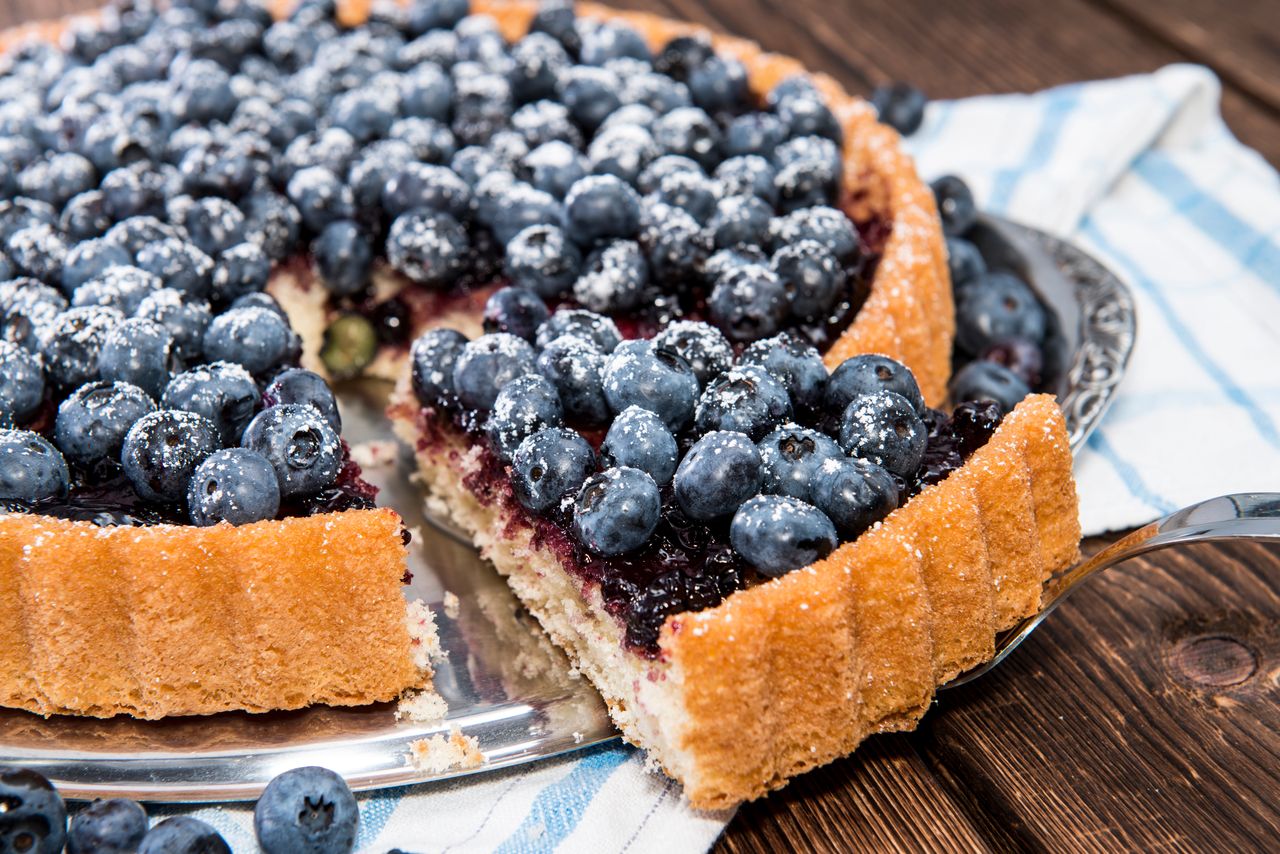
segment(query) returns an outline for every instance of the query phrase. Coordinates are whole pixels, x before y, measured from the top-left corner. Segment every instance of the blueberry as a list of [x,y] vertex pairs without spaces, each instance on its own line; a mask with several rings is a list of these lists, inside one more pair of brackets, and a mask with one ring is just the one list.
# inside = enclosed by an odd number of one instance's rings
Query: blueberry
[[266,407],[284,403],[312,405],[319,411],[335,432],[341,432],[341,419],[335,396],[331,388],[324,378],[314,372],[300,368],[291,368],[281,372],[274,377],[263,392],[263,402]]
[[390,216],[395,217],[409,210],[420,208],[445,213],[456,219],[465,216],[471,204],[471,190],[449,167],[414,162],[406,164],[388,179],[382,193],[382,207]]
[[576,16],[572,0],[543,0],[538,5],[529,27],[530,32],[546,33],[554,38],[567,50],[576,53],[581,42],[575,26]]
[[45,386],[42,365],[34,353],[9,341],[0,339],[0,424],[11,425],[23,424],[37,412],[43,399]]
[[84,241],[74,246],[68,251],[61,273],[60,282],[64,292],[70,296],[82,284],[103,274],[108,267],[131,264],[132,260],[129,254],[121,247],[104,239],[98,238]]
[[789,308],[785,286],[774,272],[762,264],[747,264],[730,268],[717,279],[708,301],[711,320],[732,340],[737,342],[750,341],[776,334]]
[[159,323],[141,318],[127,318],[107,333],[98,356],[98,374],[104,381],[129,383],[140,388],[152,397],[158,397],[168,381],[174,365],[174,339],[168,329]]
[[635,125],[619,124],[601,130],[591,142],[587,150],[587,155],[592,173],[612,175],[631,185],[635,185],[641,172],[660,152],[651,134],[645,128]]
[[322,166],[312,166],[298,170],[289,180],[287,187],[288,198],[296,207],[304,224],[313,231],[319,232],[328,224],[336,220],[353,218],[355,212],[354,197],[350,188],[331,170]]
[[[481,146],[472,145],[459,149],[450,160],[449,167],[456,174],[469,186],[474,186],[485,175],[503,168],[504,164],[492,150]],[[395,170],[388,170],[388,174],[382,176],[383,184],[391,171],[396,171],[408,161],[399,158],[395,163]],[[361,204],[361,192],[355,178],[351,177],[351,181],[356,188],[357,202]],[[375,164],[390,158],[374,159]],[[397,141],[394,145],[402,145]],[[356,174],[353,167],[353,176]],[[379,186],[378,193],[382,190]]]
[[[685,156],[668,154],[659,157],[651,162],[640,174],[637,180],[637,189],[641,192],[646,194],[656,192],[659,188],[662,180],[668,176],[679,173],[691,173],[705,178],[705,172],[697,162]],[[711,205],[707,207],[709,213]]]
[[302,222],[298,209],[284,196],[267,189],[249,194],[241,203],[245,215],[243,232],[244,238],[259,245],[272,260],[279,261],[292,254],[298,241]]
[[657,414],[637,406],[631,406],[619,414],[611,425],[601,446],[601,455],[606,466],[636,468],[649,474],[658,485],[664,485],[672,480],[678,460],[678,446],[670,430]]
[[746,434],[754,441],[759,440],[777,425],[790,419],[793,413],[791,401],[785,387],[764,370],[754,366],[746,366],[723,373],[710,382],[699,397],[695,413],[695,427],[700,434],[714,431],[736,431]]
[[749,94],[746,70],[742,63],[734,58],[713,55],[690,70],[687,80],[688,88],[696,105],[711,114],[736,112],[744,107]]
[[774,183],[776,206],[780,211],[788,213],[812,207],[833,204],[838,196],[840,169],[821,157],[810,155],[787,162],[777,162]]
[[730,529],[730,541],[736,552],[763,575],[776,578],[792,570],[807,566],[829,555],[838,543],[837,532],[831,520],[822,512],[810,504],[792,497],[776,495],[759,495],[745,502],[735,513]]
[[99,190],[94,189],[81,193],[69,200],[63,208],[58,223],[60,228],[73,243],[103,235],[112,224],[112,219],[105,211],[105,195]]
[[67,837],[67,854],[132,854],[136,851],[147,831],[147,817],[142,805],[120,797],[107,800],[95,800],[75,815],[71,822]]
[[84,466],[93,466],[105,460],[118,460],[127,433],[135,422],[157,409],[153,398],[136,386],[122,382],[91,382],[80,387],[60,404],[54,426],[54,441],[67,459]]
[[[183,191],[192,195],[219,195],[237,199],[250,188],[266,167],[246,136],[229,138],[213,136],[187,148],[177,166]],[[112,196],[108,195],[108,210],[112,211]],[[113,175],[123,170],[116,170]]]
[[513,380],[499,391],[486,424],[486,430],[500,458],[507,460],[524,439],[544,428],[561,426],[563,422],[563,409],[556,386],[548,379],[538,374],[527,374]]
[[632,58],[650,62],[651,55],[646,42],[636,30],[622,23],[593,23],[589,26],[578,29],[581,40],[579,52],[581,62],[586,65],[599,66],[618,58]]
[[945,175],[933,181],[930,185],[936,199],[944,233],[948,236],[960,236],[967,232],[977,220],[977,207],[970,188],[961,178],[953,175]]
[[140,496],[147,500],[161,502],[181,502],[185,500],[188,483],[196,467],[221,446],[216,425],[205,417],[186,411],[161,410],[148,413],[133,423],[124,440],[121,455],[124,472]]
[[399,216],[392,223],[386,242],[386,255],[391,266],[415,282],[431,287],[443,288],[450,285],[462,274],[470,244],[466,230],[453,218],[446,214],[414,209]]
[[606,117],[620,106],[621,80],[611,70],[585,65],[575,65],[566,69],[559,79],[559,96],[576,123],[586,132],[593,132]]
[[793,138],[809,136],[816,136],[841,142],[843,134],[842,128],[832,112],[822,98],[818,97],[788,98],[778,105],[776,113]]
[[117,265],[109,268],[99,276],[81,285],[73,296],[71,302],[73,307],[92,306],[102,306],[116,309],[127,315],[132,314],[146,296],[159,289],[162,283],[159,278],[136,267]]
[[733,349],[729,342],[719,330],[708,324],[698,321],[678,321],[666,327],[653,338],[654,349],[673,351],[690,365],[700,385],[704,386],[722,373],[731,369],[733,362]]
[[772,208],[766,201],[755,195],[728,196],[719,200],[708,225],[717,249],[738,247],[744,245],[764,246],[769,242]]
[[218,256],[212,275],[212,295],[215,302],[228,303],[241,296],[262,291],[266,288],[271,268],[271,261],[259,246],[249,241],[229,247]]
[[137,850],[137,854],[231,854],[231,849],[220,834],[208,824],[192,817],[178,815],[163,820],[149,830]]
[[767,160],[772,158],[777,147],[788,138],[788,129],[779,118],[771,113],[761,112],[749,112],[735,118],[729,125],[725,133],[724,147],[726,155],[731,159],[745,155],[755,155]]
[[839,177],[843,170],[844,166],[840,147],[833,140],[822,136],[808,135],[792,137],[778,146],[775,150],[772,158],[775,168],[780,170],[793,165],[804,165],[810,168],[819,168],[823,173],[823,177]]
[[797,243],[780,247],[771,258],[771,268],[784,284],[791,299],[791,312],[794,317],[807,322],[826,318],[847,286],[845,270],[830,252],[816,240],[802,240]]
[[839,444],[852,456],[868,460],[905,479],[913,477],[919,468],[926,447],[928,431],[911,402],[903,396],[891,391],[881,390],[857,396],[849,403],[840,419]]
[[745,266],[767,264],[769,259],[759,247],[753,246],[744,246],[731,249],[724,249],[714,252],[707,260],[704,266],[704,277],[707,282],[714,283],[724,276],[731,270]]
[[[43,776],[35,771],[8,766],[0,766],[0,803],[5,803],[5,810],[0,815],[0,845],[5,851],[22,852],[26,854],[57,854],[62,851],[66,838],[67,812],[62,799],[52,784]],[[7,480],[8,464],[0,468],[0,482]]]
[[739,361],[740,365],[756,365],[764,369],[786,389],[796,408],[812,410],[818,408],[822,403],[828,375],[825,365],[817,349],[803,339],[789,332],[783,332],[777,336],[755,342],[745,349]]
[[96,186],[97,178],[92,163],[80,154],[68,152],[51,155],[47,160],[37,160],[21,170],[17,176],[17,189],[19,195],[40,200],[60,209],[71,198]]
[[14,234],[23,229],[37,225],[56,225],[58,221],[57,211],[50,205],[41,201],[25,198],[18,198],[11,200],[0,200],[0,240],[7,243]]
[[423,334],[412,345],[410,355],[412,367],[412,385],[419,402],[426,407],[434,405],[453,390],[453,374],[454,366],[468,340],[460,333],[451,329],[434,329]]
[[905,135],[914,134],[922,124],[927,103],[926,96],[917,88],[904,82],[895,82],[879,86],[873,91],[871,102],[878,112],[879,120]]
[[401,109],[404,116],[426,118],[442,122],[448,121],[450,105],[453,94],[453,82],[436,63],[423,62],[405,72],[401,89]]
[[512,456],[512,486],[516,497],[524,507],[535,512],[547,512],[559,506],[569,496],[577,492],[596,467],[595,453],[583,437],[574,431],[566,428],[552,427],[538,431],[521,442]]
[[722,134],[718,126],[706,112],[696,107],[681,107],[660,117],[653,127],[653,137],[663,153],[683,155],[695,161],[705,169],[712,169],[721,159]]
[[20,274],[48,282],[57,282],[61,279],[63,265],[69,249],[64,238],[55,226],[39,223],[15,231],[5,244],[5,251]]
[[987,271],[985,260],[976,246],[972,242],[959,237],[946,237],[946,243],[949,272],[953,288],[957,293],[967,285],[985,275]]
[[531,289],[544,299],[555,299],[566,293],[576,279],[581,268],[582,259],[576,245],[567,240],[563,230],[554,225],[536,225],[522,230],[507,244],[505,262],[506,273],[515,285]]
[[342,464],[342,451],[338,435],[321,412],[312,405],[282,403],[265,409],[251,420],[243,435],[240,445],[264,456],[275,469],[281,497],[286,498],[315,493],[334,484]]
[[847,263],[856,260],[860,252],[859,237],[853,224],[841,210],[825,206],[814,206],[794,211],[783,217],[774,220],[771,226],[771,235],[776,249],[805,240],[814,240],[825,247],[841,261]]
[[572,288],[575,299],[589,311],[619,313],[633,310],[638,307],[644,296],[644,290],[649,281],[649,266],[638,243],[630,240],[614,240],[591,252]]
[[674,476],[674,493],[681,510],[693,519],[706,520],[734,513],[742,503],[758,493],[763,480],[763,467],[758,449],[749,437],[737,431],[712,431],[698,440],[681,461]]
[[650,277],[653,281],[668,283],[668,290],[682,282],[695,282],[703,271],[712,247],[710,234],[685,210],[648,198],[643,202],[641,228],[638,240],[644,250],[649,263]]
[[539,326],[549,318],[549,312],[542,298],[533,290],[522,287],[508,286],[495,291],[486,302],[483,315],[484,332],[506,332],[532,342]]
[[638,230],[640,217],[640,198],[632,187],[614,175],[593,175],[582,179],[574,184],[566,196],[567,232],[578,243],[587,245],[601,239],[634,237]]
[[581,338],[564,335],[546,344],[537,356],[536,365],[538,372],[552,382],[556,389],[566,415],[574,421],[589,426],[602,424],[608,419],[610,412],[603,388],[603,376],[607,357],[591,344]]
[[463,63],[454,68],[455,97],[453,102],[454,112],[451,128],[460,145],[485,144],[496,133],[507,127],[514,106],[509,84],[504,74],[483,72],[465,75],[458,73]]
[[198,59],[192,61],[182,68],[174,68],[176,107],[177,112],[188,121],[207,122],[211,120],[226,120],[235,109],[236,99],[228,73],[211,60]]
[[165,327],[173,338],[173,353],[181,360],[188,363],[196,361],[202,353],[203,334],[212,317],[208,303],[189,299],[185,300],[180,292],[171,288],[163,288],[146,295],[133,315],[138,318],[153,321]]
[[563,336],[570,336],[584,340],[600,352],[606,354],[612,353],[621,341],[621,336],[614,322],[609,318],[589,311],[578,309],[556,311],[538,330],[536,336],[536,345],[540,348]]
[[984,349],[979,355],[979,360],[995,362],[1009,369],[1031,389],[1040,384],[1044,369],[1044,353],[1039,345],[1022,338],[1014,337],[995,342]]
[[345,781],[331,770],[313,766],[290,769],[279,775],[268,784],[254,808],[254,828],[258,842],[265,854],[284,854],[288,852],[312,852],[316,854],[346,854],[354,849],[359,813],[356,801]]
[[731,157],[720,164],[715,171],[715,178],[720,184],[726,196],[754,195],[770,205],[776,204],[777,192],[774,183],[776,176],[775,170],[764,157],[752,154]]
[[956,343],[963,351],[976,356],[994,343],[1010,338],[1019,338],[1038,344],[1044,340],[1048,323],[1045,311],[1027,284],[1017,277],[1007,273],[990,273],[972,282],[959,293],[956,308]]
[[203,352],[209,361],[227,361],[242,364],[250,373],[260,374],[279,364],[289,351],[291,343],[291,331],[287,321],[276,312],[263,308],[252,307],[248,308],[234,308],[214,318],[207,328],[203,338]]
[[195,367],[174,377],[166,387],[161,399],[163,408],[193,412],[211,420],[218,432],[220,446],[231,446],[239,443],[242,432],[252,418],[259,398],[258,388],[250,374],[239,364],[228,362],[215,362]]
[[134,216],[161,216],[164,211],[166,188],[164,174],[148,162],[138,162],[109,171],[103,178],[100,187],[104,197],[104,211],[117,222]]
[[564,48],[553,36],[535,31],[531,32],[512,46],[510,53],[514,65],[508,75],[514,97],[522,103],[553,97],[556,92],[558,75],[572,63]]
[[69,306],[60,292],[49,286],[29,278],[17,278],[0,283],[0,337],[34,352],[39,352],[42,346],[41,335],[45,327]]
[[573,185],[588,174],[590,165],[587,159],[570,144],[560,140],[552,140],[540,144],[521,159],[519,166],[521,172],[533,187],[548,193],[557,198],[565,197]]
[[608,117],[601,127],[605,128],[613,126],[615,122],[650,126],[657,117],[679,107],[692,105],[692,97],[686,85],[660,74],[646,71],[624,77],[622,96],[624,105]]
[[374,139],[386,136],[401,107],[399,94],[395,89],[370,87],[340,93],[328,104],[327,117],[332,126],[345,130],[359,143],[366,143]]
[[643,546],[657,527],[661,512],[661,499],[658,487],[649,473],[636,468],[620,466],[593,475],[583,483],[574,504],[573,528],[577,537],[589,550],[605,556],[621,555]]
[[422,0],[411,5],[405,28],[412,34],[420,35],[430,30],[452,28],[470,13],[470,0]]
[[975,361],[964,367],[954,375],[950,384],[951,398],[956,401],[971,401],[990,400],[998,404],[1003,413],[1008,413],[1025,397],[1032,392],[1024,381],[1004,365],[989,361]]
[[368,237],[354,220],[338,220],[328,224],[312,244],[312,253],[321,279],[327,289],[335,295],[346,296],[358,293],[367,283],[373,259],[373,248]]
[[515,379],[533,371],[535,354],[528,341],[508,333],[493,333],[484,335],[466,344],[454,364],[453,375],[454,389],[463,405],[474,410],[487,410],[492,408],[500,389]]
[[204,299],[209,295],[215,265],[212,259],[193,244],[176,238],[164,238],[144,245],[138,250],[134,263],[137,267],[159,278],[165,286],[181,292],[189,298]]
[[245,214],[229,200],[216,197],[207,197],[174,205],[173,213],[175,221],[185,229],[192,243],[207,255],[214,256],[237,244],[244,242],[248,235]]
[[55,387],[66,389],[75,388],[96,377],[98,356],[109,331],[125,319],[119,310],[101,306],[84,306],[67,309],[53,318],[41,333],[43,359],[47,377]]
[[280,491],[275,470],[270,462],[261,454],[245,448],[227,448],[215,452],[202,462],[193,474],[188,488],[187,501],[192,523],[198,526],[208,526],[223,522],[238,525],[274,518],[279,509]]
[[698,394],[698,382],[688,363],[673,352],[655,348],[650,341],[634,340],[620,345],[610,357],[605,367],[603,389],[611,409],[618,414],[634,405],[655,412],[672,431],[679,431],[692,419]]
[[689,213],[698,223],[705,223],[716,214],[723,190],[720,184],[706,176],[698,166],[693,169],[676,169],[656,177],[649,173],[645,173],[647,181],[657,181],[652,196],[655,200],[680,208]]
[[565,218],[564,206],[555,196],[523,183],[517,183],[511,187],[501,200],[501,205],[490,223],[495,237],[503,246],[526,228],[538,225],[563,225]]
[[853,399],[859,396],[883,390],[893,392],[907,399],[917,413],[923,414],[926,408],[920,389],[911,371],[904,365],[886,356],[866,354],[848,358],[832,372],[826,386],[824,406],[833,415],[841,415]]
[[134,257],[148,244],[168,238],[183,240],[186,236],[180,228],[160,220],[152,216],[138,216],[124,220],[113,225],[103,236],[106,240],[122,247]]
[[687,80],[692,71],[714,56],[714,50],[708,38],[698,35],[678,36],[668,41],[654,59],[654,67],[659,72],[681,81]]
[[761,490],[766,493],[787,495],[813,504],[813,487],[819,467],[827,460],[844,458],[844,452],[836,442],[825,434],[793,424],[788,424],[771,431],[757,445],[762,459],[763,479]]
[[864,459],[842,457],[825,461],[818,467],[811,483],[812,503],[825,513],[846,540],[853,539],[885,517],[899,505],[898,487],[892,474],[882,467]]
[[[30,431],[0,428],[0,501],[35,502],[65,494],[69,488],[70,474],[64,457],[48,440],[36,433]],[[0,773],[0,798],[4,797],[4,777]],[[4,819],[0,819],[0,832],[5,828]]]

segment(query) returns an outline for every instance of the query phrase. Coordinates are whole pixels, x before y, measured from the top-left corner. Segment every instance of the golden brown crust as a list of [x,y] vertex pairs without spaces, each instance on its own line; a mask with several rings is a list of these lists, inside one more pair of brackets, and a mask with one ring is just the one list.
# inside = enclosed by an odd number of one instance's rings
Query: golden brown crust
[[102,528],[89,524],[18,513],[0,519],[0,704],[44,714],[71,713],[104,717],[123,713],[145,718],[241,709],[258,712],[313,704],[350,705],[389,700],[425,679],[414,665],[401,582],[405,555],[398,516],[387,508],[210,528],[163,526]]

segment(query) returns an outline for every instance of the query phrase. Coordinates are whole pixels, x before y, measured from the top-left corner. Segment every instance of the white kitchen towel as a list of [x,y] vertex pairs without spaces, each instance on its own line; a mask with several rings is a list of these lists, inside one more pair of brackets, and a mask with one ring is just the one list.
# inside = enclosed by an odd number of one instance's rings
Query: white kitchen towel
[[1133,291],[1137,309],[1137,344],[1114,405],[1078,455],[1075,468],[1085,535],[1136,526],[1193,502],[1227,492],[1280,490],[1280,179],[1273,167],[1232,137],[1219,114],[1220,83],[1207,68],[1176,64],[1149,75],[1066,86],[1031,95],[989,96],[932,104],[922,129],[907,143],[925,179],[956,173],[972,186],[980,208],[1070,239],[1112,269]]
[[[982,208],[1074,240],[1114,270],[1133,289],[1138,307],[1138,343],[1118,399],[1076,462],[1086,534],[1137,525],[1189,502],[1231,491],[1280,489],[1280,184],[1273,169],[1230,136],[1218,114],[1219,84],[1203,67],[1173,66],[1151,75],[1069,86],[1033,95],[992,96],[932,104],[923,129],[909,142],[925,178],[956,172],[970,182]],[[686,807],[678,786],[646,770],[639,752],[614,744],[519,768],[445,782],[360,795],[359,851],[462,852],[688,852],[709,848],[732,814],[699,814]],[[219,828],[236,852],[256,851],[248,805],[200,808],[152,807],[153,816],[191,813]]]

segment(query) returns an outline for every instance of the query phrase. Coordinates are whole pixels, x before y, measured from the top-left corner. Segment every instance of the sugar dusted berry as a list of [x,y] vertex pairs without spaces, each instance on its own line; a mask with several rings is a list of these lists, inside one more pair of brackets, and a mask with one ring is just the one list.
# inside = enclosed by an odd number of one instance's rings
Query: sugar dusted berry
[[473,410],[488,410],[492,407],[501,389],[519,376],[533,372],[535,352],[528,342],[512,334],[499,332],[487,334],[466,344],[454,363],[453,374],[453,388],[463,405]]
[[0,339],[0,425],[21,425],[33,416],[42,402],[45,389],[43,370],[38,357],[32,352],[9,341]]
[[601,447],[602,459],[607,467],[624,466],[639,469],[649,474],[658,485],[665,485],[672,479],[678,460],[678,449],[675,437],[657,413],[632,405],[619,414],[610,426]]
[[65,494],[68,488],[70,477],[67,465],[61,453],[46,439],[34,432],[0,428],[0,501],[18,501],[32,503]]
[[273,518],[279,510],[280,492],[275,469],[264,456],[246,448],[227,448],[214,452],[196,468],[188,487],[187,502],[192,523],[199,526],[207,526],[223,522],[239,525]]
[[911,402],[901,395],[885,390],[856,396],[849,404],[841,417],[839,435],[840,445],[852,456],[866,459],[905,479],[914,476],[920,465],[927,442],[927,430]]
[[867,460],[842,456],[823,461],[816,469],[811,484],[811,502],[830,518],[843,538],[851,540],[882,519],[898,506],[899,499],[897,483],[888,470]]
[[606,422],[610,414],[610,409],[602,387],[607,356],[590,343],[579,337],[565,335],[546,344],[538,354],[536,364],[538,372],[553,383],[557,390],[566,415],[571,421],[587,426],[596,426]]
[[612,353],[622,340],[616,324],[609,318],[586,310],[576,309],[555,311],[548,320],[539,327],[536,336],[537,347],[544,347],[556,339],[565,336],[580,338],[604,354]]
[[1027,384],[1005,365],[990,361],[973,361],[955,374],[950,383],[951,399],[958,401],[995,401],[1004,413],[1011,411],[1022,399],[1031,393]]
[[789,309],[785,286],[774,272],[762,264],[745,264],[732,267],[719,276],[709,298],[710,319],[732,340],[742,342],[755,340],[775,334],[779,329]]
[[592,252],[588,257],[579,276],[573,286],[573,294],[576,300],[588,310],[599,312],[618,313],[629,311],[639,307],[649,280],[649,265],[638,243],[631,240],[613,240]]
[[125,474],[141,497],[149,501],[183,503],[190,479],[197,466],[221,446],[217,428],[209,419],[191,412],[168,410],[160,410],[145,415],[134,423],[127,433],[123,444],[121,457]]
[[500,457],[507,460],[524,439],[547,427],[559,427],[563,422],[564,413],[557,388],[551,381],[539,374],[527,374],[513,380],[499,391],[485,426],[487,434]]
[[418,210],[413,210],[396,217],[387,236],[386,251],[389,263],[397,270],[419,284],[441,288],[452,284],[463,272],[470,243],[465,229],[453,218],[447,214]]
[[454,365],[467,343],[466,337],[454,329],[435,329],[427,332],[414,341],[410,353],[412,383],[415,394],[422,405],[427,406],[435,405],[446,395],[452,394]]
[[739,431],[757,441],[774,427],[791,419],[793,412],[790,397],[785,387],[762,368],[750,365],[733,369],[718,376],[702,391],[697,403],[694,425],[699,433],[721,430]]
[[232,362],[213,362],[192,368],[174,377],[165,388],[160,402],[165,409],[182,410],[196,413],[210,420],[216,426],[220,447],[238,444],[243,431],[253,416],[259,397],[258,388],[252,377],[243,366]]
[[833,414],[843,413],[848,404],[856,397],[878,391],[890,391],[905,397],[919,414],[925,411],[924,400],[913,374],[905,365],[885,356],[866,354],[852,357],[841,363],[831,374],[825,390],[825,407]]
[[326,379],[311,371],[300,368],[290,368],[276,374],[264,390],[262,396],[265,407],[284,403],[312,405],[321,413],[335,432],[341,431],[341,420],[335,396]]
[[712,431],[696,442],[681,461],[674,476],[674,495],[681,509],[692,519],[707,520],[734,513],[742,503],[758,493],[763,480],[762,461],[757,447],[747,435],[734,431]]
[[336,479],[342,463],[342,452],[338,436],[323,415],[312,405],[285,403],[269,407],[254,417],[244,432],[240,445],[265,457],[275,470],[282,498],[312,494],[332,485]]
[[521,442],[512,456],[512,486],[516,497],[523,506],[535,512],[546,512],[558,507],[578,490],[596,468],[595,452],[582,436],[576,432],[565,428],[550,427],[538,431]]
[[592,476],[582,485],[574,505],[573,528],[578,538],[588,549],[605,556],[625,554],[644,545],[657,526],[661,512],[661,498],[657,485],[649,474],[638,469],[623,466],[608,469]]
[[688,363],[672,351],[655,348],[650,341],[632,340],[623,343],[613,352],[605,366],[603,387],[606,398],[615,413],[620,413],[633,405],[647,409],[658,415],[671,431],[680,430],[692,420],[698,392],[698,382]]
[[719,375],[733,367],[733,347],[717,328],[701,321],[676,321],[666,327],[654,337],[653,344],[656,349],[670,350],[687,362],[703,387]]
[[735,550],[761,574],[776,577],[824,558],[834,550],[839,541],[836,530],[830,519],[815,507],[792,497],[777,495],[761,495],[748,500],[736,512],[730,528],[730,540]]

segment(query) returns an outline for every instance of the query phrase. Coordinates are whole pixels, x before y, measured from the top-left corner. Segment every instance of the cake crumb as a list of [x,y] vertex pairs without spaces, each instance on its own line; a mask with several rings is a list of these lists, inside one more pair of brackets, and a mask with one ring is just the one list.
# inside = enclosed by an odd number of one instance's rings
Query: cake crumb
[[411,652],[415,666],[423,673],[431,673],[431,662],[442,660],[447,653],[441,647],[436,627],[434,614],[420,599],[410,602],[407,608],[406,620],[411,641]]
[[572,734],[573,739],[575,744],[581,744],[584,737],[582,733],[575,730]]
[[459,727],[455,725],[451,729],[447,738],[443,733],[410,742],[409,760],[416,769],[425,774],[442,774],[452,770],[470,770],[482,766],[486,761],[475,738],[462,733]]
[[395,720],[407,719],[413,722],[430,726],[440,723],[444,720],[448,710],[447,705],[443,698],[433,690],[429,689],[411,692],[402,697],[397,706],[395,713]]
[[350,451],[352,460],[365,469],[386,467],[391,465],[397,460],[397,446],[395,442],[390,440],[372,440],[352,445]]
[[451,591],[445,591],[443,598],[443,610],[446,616],[451,620],[455,620],[459,617],[460,602],[459,597]]

